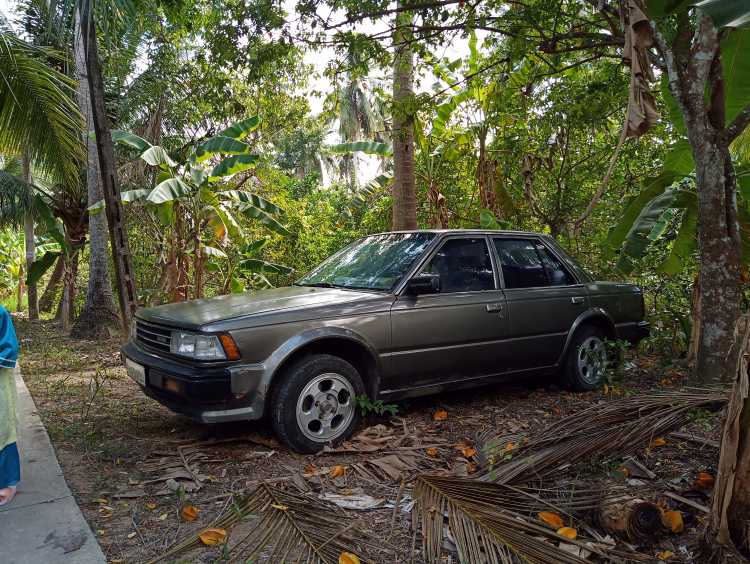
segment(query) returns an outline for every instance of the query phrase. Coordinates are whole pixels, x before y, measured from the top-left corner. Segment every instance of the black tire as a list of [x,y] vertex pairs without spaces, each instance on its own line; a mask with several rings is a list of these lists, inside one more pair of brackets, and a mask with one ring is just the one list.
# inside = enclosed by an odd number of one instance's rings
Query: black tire
[[576,330],[571,342],[562,371],[562,379],[565,386],[572,391],[585,392],[593,391],[597,388],[606,368],[607,354],[604,344],[606,336],[599,328],[589,325],[585,325]]
[[317,354],[305,357],[294,364],[284,373],[272,399],[271,417],[274,430],[280,440],[300,454],[313,454],[319,452],[327,444],[332,443],[334,447],[350,437],[361,421],[361,412],[353,406],[354,398],[365,393],[364,384],[357,370],[345,360],[329,355]]

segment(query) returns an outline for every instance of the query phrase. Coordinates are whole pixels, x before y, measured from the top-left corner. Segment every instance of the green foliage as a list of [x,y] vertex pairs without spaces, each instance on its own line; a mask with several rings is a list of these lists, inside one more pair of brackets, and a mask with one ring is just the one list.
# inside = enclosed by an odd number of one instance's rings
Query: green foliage
[[370,399],[365,393],[361,396],[353,398],[353,405],[355,409],[359,408],[362,412],[362,416],[365,416],[371,412],[378,415],[382,415],[389,413],[394,416],[398,415],[402,411],[398,404],[385,404],[383,400],[377,400],[373,402]]

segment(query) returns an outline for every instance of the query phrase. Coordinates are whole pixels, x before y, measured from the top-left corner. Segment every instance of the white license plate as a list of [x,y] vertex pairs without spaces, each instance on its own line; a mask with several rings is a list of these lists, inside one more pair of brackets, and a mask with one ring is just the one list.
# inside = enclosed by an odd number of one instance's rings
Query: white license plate
[[145,374],[145,367],[126,358],[126,370],[128,375],[141,385],[144,386],[146,385]]

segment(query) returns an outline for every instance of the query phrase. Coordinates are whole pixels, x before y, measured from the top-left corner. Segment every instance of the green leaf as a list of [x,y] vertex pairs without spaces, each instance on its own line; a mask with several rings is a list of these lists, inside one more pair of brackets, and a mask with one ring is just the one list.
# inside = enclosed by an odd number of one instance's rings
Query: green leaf
[[709,14],[717,28],[730,27],[744,29],[750,29],[750,4],[745,0],[703,0],[703,1],[691,4]]
[[679,139],[668,153],[665,160],[663,170],[672,170],[680,174],[689,175],[695,168],[695,163],[692,154],[690,145],[688,139]]
[[65,239],[65,236],[58,223],[53,216],[51,211],[42,197],[38,193],[34,197],[34,202],[38,212],[44,221],[48,232],[60,245],[63,250],[66,254],[72,253],[72,248]]
[[104,210],[106,206],[105,201],[101,200],[93,204],[87,208],[89,212],[90,215],[94,215]]
[[164,170],[158,172],[157,179],[157,184],[158,184],[168,179],[173,177],[172,173],[168,171],[162,171]]
[[658,273],[674,277],[682,271],[691,256],[698,248],[697,229],[698,213],[697,196],[695,192],[689,192],[692,196],[683,214],[681,224],[669,255],[657,268]]
[[202,249],[203,254],[207,256],[212,256],[216,257],[227,258],[226,253],[220,249],[212,246],[203,246]]
[[239,155],[249,153],[250,147],[244,142],[228,137],[217,136],[196,147],[194,155],[189,159],[194,162],[202,162],[217,154],[222,154]]
[[219,271],[220,269],[219,265],[213,262],[209,261],[204,264],[204,268],[207,272],[211,273],[215,273]]
[[144,151],[140,157],[140,159],[153,166],[161,166],[165,165],[171,167],[177,166],[176,164],[169,156],[167,152],[163,147],[157,146],[152,146]]
[[167,201],[162,203],[155,206],[157,215],[162,225],[169,226],[173,224],[175,219],[174,214],[174,201]]
[[191,188],[181,180],[178,178],[170,178],[157,185],[149,195],[146,201],[158,204],[174,200],[191,192]]
[[735,166],[735,170],[739,192],[742,199],[746,202],[750,202],[750,162],[745,162]]
[[373,154],[385,157],[393,157],[393,150],[391,146],[383,143],[364,141],[357,141],[333,145],[330,149],[332,153],[363,152],[367,154]]
[[209,176],[209,181],[213,182],[221,178],[231,176],[238,172],[249,169],[257,163],[259,159],[259,155],[255,154],[244,154],[227,158],[219,163],[211,172]]
[[503,222],[497,220],[492,212],[488,210],[482,210],[480,213],[480,225],[482,229],[507,230],[510,226],[509,222]]
[[241,293],[245,291],[244,284],[242,281],[235,278],[231,278],[230,283],[232,291],[232,293]]
[[669,121],[675,128],[678,133],[684,137],[687,135],[683,115],[669,89],[669,81],[667,73],[662,73],[661,80],[661,92],[668,111],[668,117]]
[[196,186],[205,188],[209,180],[210,173],[203,169],[195,166],[190,168],[190,176],[191,180]]
[[[153,146],[144,139],[136,135],[119,130],[114,130],[110,130],[113,143],[117,143],[135,148],[142,152]],[[95,138],[93,132],[90,132],[90,137]]]
[[62,252],[52,251],[47,251],[42,258],[34,261],[30,265],[25,282],[27,286],[36,284],[63,254]]
[[269,213],[277,215],[284,216],[286,212],[281,208],[254,193],[240,190],[229,190],[220,192],[219,193],[240,202],[248,203]]
[[646,13],[653,18],[658,17],[664,17],[682,11],[686,11],[692,0],[648,0],[645,10]]
[[249,255],[262,248],[268,243],[268,239],[264,238],[253,242],[247,245],[240,248],[240,253],[245,255]]
[[143,198],[148,196],[152,192],[151,189],[139,189],[135,190],[129,190],[121,192],[121,200],[123,204],[129,203]]
[[338,218],[337,223],[340,227],[350,219],[353,211],[359,210],[364,204],[366,199],[387,185],[393,182],[393,176],[391,171],[375,178],[356,190],[353,197],[347,203],[347,207]]
[[471,29],[470,38],[468,44],[470,51],[470,56],[467,62],[468,62],[470,73],[476,73],[478,69],[477,63],[478,59],[478,51],[476,47],[477,43],[477,37],[474,29]]
[[230,203],[235,209],[247,217],[256,220],[262,225],[271,231],[283,236],[288,236],[289,232],[284,226],[271,216],[261,209],[252,205],[243,202],[233,201]]
[[[724,75],[726,120],[727,126],[750,102],[750,31],[735,30],[722,42],[722,59]],[[750,2],[745,1],[745,7],[750,17]]]
[[[252,278],[258,286],[262,289],[269,289],[274,287],[263,274],[259,273],[253,273]],[[247,516],[242,519],[251,518],[258,518],[254,516]]]
[[260,118],[256,115],[240,122],[239,122],[220,132],[215,136],[219,137],[225,137],[240,140],[259,126],[260,122]]
[[262,273],[287,275],[292,273],[294,270],[288,267],[263,261],[263,260],[247,258],[240,261],[237,265],[241,268],[251,272]]

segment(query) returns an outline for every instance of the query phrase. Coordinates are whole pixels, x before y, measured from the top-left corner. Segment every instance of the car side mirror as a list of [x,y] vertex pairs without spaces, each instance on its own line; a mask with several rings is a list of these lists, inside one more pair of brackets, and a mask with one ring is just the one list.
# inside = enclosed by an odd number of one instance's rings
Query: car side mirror
[[407,286],[408,293],[411,295],[436,294],[441,292],[441,281],[440,276],[434,275],[420,275],[412,278],[409,282]]

